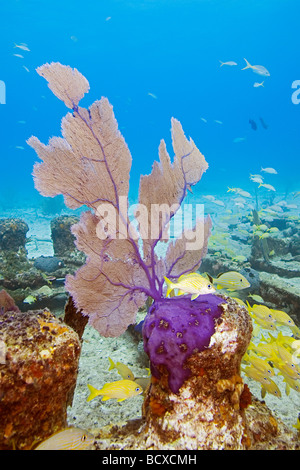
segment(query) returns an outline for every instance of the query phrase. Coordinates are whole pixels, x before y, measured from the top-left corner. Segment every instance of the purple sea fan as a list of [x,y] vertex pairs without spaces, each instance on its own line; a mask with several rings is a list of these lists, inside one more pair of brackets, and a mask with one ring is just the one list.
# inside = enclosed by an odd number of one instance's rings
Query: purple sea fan
[[[56,63],[50,63],[37,68],[37,72],[49,81],[49,87],[72,111],[62,119],[62,137],[50,138],[48,145],[42,144],[36,136],[29,139],[28,144],[35,149],[42,162],[34,165],[33,174],[36,188],[44,195],[52,197],[62,193],[66,204],[70,209],[86,205],[90,210],[82,214],[79,223],[72,227],[78,248],[87,254],[87,262],[74,275],[66,278],[66,288],[74,299],[76,307],[89,317],[89,322],[104,336],[118,336],[125,331],[129,324],[134,323],[137,310],[150,295],[154,300],[162,299],[164,276],[175,277],[186,272],[197,270],[206,251],[211,224],[210,217],[197,220],[194,229],[184,230],[181,237],[169,245],[165,257],[159,257],[156,248],[159,243],[166,240],[166,230],[171,219],[179,209],[188,190],[199,181],[208,164],[192,140],[185,137],[180,122],[172,118],[172,143],[175,156],[172,163],[163,140],[159,147],[159,162],[154,162],[151,174],[140,177],[139,202],[135,215],[138,226],[136,231],[128,215],[129,176],[132,160],[127,144],[119,131],[112,107],[106,98],[96,101],[87,109],[79,107],[79,101],[89,89],[88,81],[75,69]],[[192,233],[201,234],[191,251],[186,248]]]

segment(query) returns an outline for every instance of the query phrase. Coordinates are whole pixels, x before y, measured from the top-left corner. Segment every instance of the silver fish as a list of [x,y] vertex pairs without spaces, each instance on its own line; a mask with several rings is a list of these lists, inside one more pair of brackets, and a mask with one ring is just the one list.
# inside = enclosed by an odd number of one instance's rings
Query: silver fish
[[44,441],[37,446],[34,450],[84,450],[90,447],[93,443],[95,439],[92,434],[82,429],[74,427],[70,427],[54,434]]
[[269,72],[264,66],[260,65],[252,65],[245,59],[247,65],[241,70],[244,70],[250,68],[256,73],[263,76],[270,76],[270,74]]

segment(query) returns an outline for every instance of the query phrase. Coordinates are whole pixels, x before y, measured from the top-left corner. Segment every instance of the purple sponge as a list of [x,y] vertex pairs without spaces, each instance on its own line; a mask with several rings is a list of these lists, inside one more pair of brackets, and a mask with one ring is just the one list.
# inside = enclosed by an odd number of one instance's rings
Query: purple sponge
[[183,367],[186,359],[194,353],[202,351],[209,346],[210,340],[215,331],[215,319],[219,318],[223,311],[219,305],[227,302],[223,299],[213,294],[200,295],[197,299],[191,301],[189,297],[167,298],[154,302],[150,308],[143,325],[143,332],[144,348],[149,357],[151,365],[151,372],[156,378],[160,378],[160,374],[157,368],[158,365],[163,365],[167,368],[169,375],[169,387],[173,393],[177,393],[185,380],[189,377],[191,373],[189,369]]

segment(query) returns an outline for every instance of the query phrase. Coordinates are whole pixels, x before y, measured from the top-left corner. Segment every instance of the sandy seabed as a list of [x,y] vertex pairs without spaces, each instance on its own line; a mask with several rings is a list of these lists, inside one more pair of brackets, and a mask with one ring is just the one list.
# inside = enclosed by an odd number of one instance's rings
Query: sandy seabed
[[[136,377],[147,376],[148,359],[143,350],[142,342],[137,342],[128,330],[118,338],[103,338],[92,327],[87,326],[84,333],[79,368],[79,373],[72,406],[68,410],[68,425],[75,425],[92,431],[111,424],[125,424],[127,420],[140,418],[143,399],[142,395],[134,397],[119,403],[114,400],[102,402],[100,396],[89,402],[86,401],[89,394],[87,383],[91,384],[97,388],[101,388],[104,384],[121,378],[116,369],[109,371],[109,356],[115,361],[119,361],[128,365]],[[287,397],[285,390],[285,385],[281,377],[273,377],[280,389],[282,397],[278,398],[268,393],[263,399],[276,418],[280,418],[291,430],[296,422],[300,407],[300,394],[292,389]],[[247,383],[253,395],[261,400],[261,385],[255,381],[243,376],[244,382]]]

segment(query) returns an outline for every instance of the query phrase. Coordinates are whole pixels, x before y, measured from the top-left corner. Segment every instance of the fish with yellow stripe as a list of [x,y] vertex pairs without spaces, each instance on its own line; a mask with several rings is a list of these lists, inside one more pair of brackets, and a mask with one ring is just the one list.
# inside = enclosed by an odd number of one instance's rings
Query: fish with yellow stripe
[[274,376],[274,371],[268,361],[263,359],[259,357],[255,354],[250,354],[247,351],[243,357],[243,362],[247,362],[263,374],[270,377]]
[[276,330],[276,323],[273,316],[271,310],[267,307],[268,306],[255,304],[251,307],[249,303],[246,299],[246,302],[248,307],[248,311],[250,315],[256,323],[260,325],[262,328],[274,331]]
[[110,399],[117,399],[117,402],[120,402],[131,397],[139,395],[143,393],[143,389],[139,384],[132,380],[121,380],[113,382],[107,383],[99,390],[87,383],[90,393],[87,399],[88,402],[99,396],[103,395],[102,402]]
[[284,376],[283,381],[285,382],[286,386],[285,391],[287,396],[288,395],[290,394],[290,390],[291,388],[296,391],[299,392],[300,392],[300,380],[294,379],[288,376]]
[[181,275],[176,282],[172,281],[166,277],[164,277],[167,287],[166,297],[170,296],[170,295],[174,289],[178,289],[178,295],[187,294],[191,294],[191,300],[195,300],[199,295],[214,293],[215,289],[211,282],[206,278],[197,273],[190,273],[185,275]]
[[271,378],[254,367],[246,367],[243,371],[248,377],[253,379],[261,384],[262,388],[261,391],[261,395],[264,399],[266,392],[270,393],[279,398],[281,397],[281,393],[280,390],[277,385]]
[[299,366],[295,363],[294,358],[294,357],[284,346],[277,343],[276,346],[277,346],[278,354],[278,359],[276,363],[276,366],[285,377],[290,377],[290,378],[299,380],[300,378],[300,370]]
[[108,359],[110,364],[109,371],[115,369],[117,369],[118,373],[122,376],[123,379],[134,380],[134,375],[128,366],[124,364],[121,362],[117,362],[115,363],[109,356]]
[[289,327],[290,329],[296,337],[300,338],[300,330],[293,320],[286,312],[279,310],[274,309],[270,309],[272,313],[272,315],[275,321],[278,325],[285,326]]
[[249,281],[240,273],[236,271],[229,271],[227,272],[218,274],[217,278],[214,278],[207,273],[206,274],[211,283],[217,286],[217,289],[225,289],[231,291],[241,290],[250,287]]
[[278,358],[276,345],[274,345],[270,343],[265,343],[261,342],[257,345],[252,342],[250,342],[247,351],[253,351],[258,355],[265,357],[269,360],[273,362],[275,362]]
[[47,439],[40,443],[34,450],[86,450],[92,446],[95,440],[94,436],[91,433],[79,428],[74,427],[70,427],[52,435]]
[[280,325],[285,326],[292,327],[296,326],[294,322],[290,316],[285,312],[280,310],[272,309],[270,309],[272,315],[275,321]]

